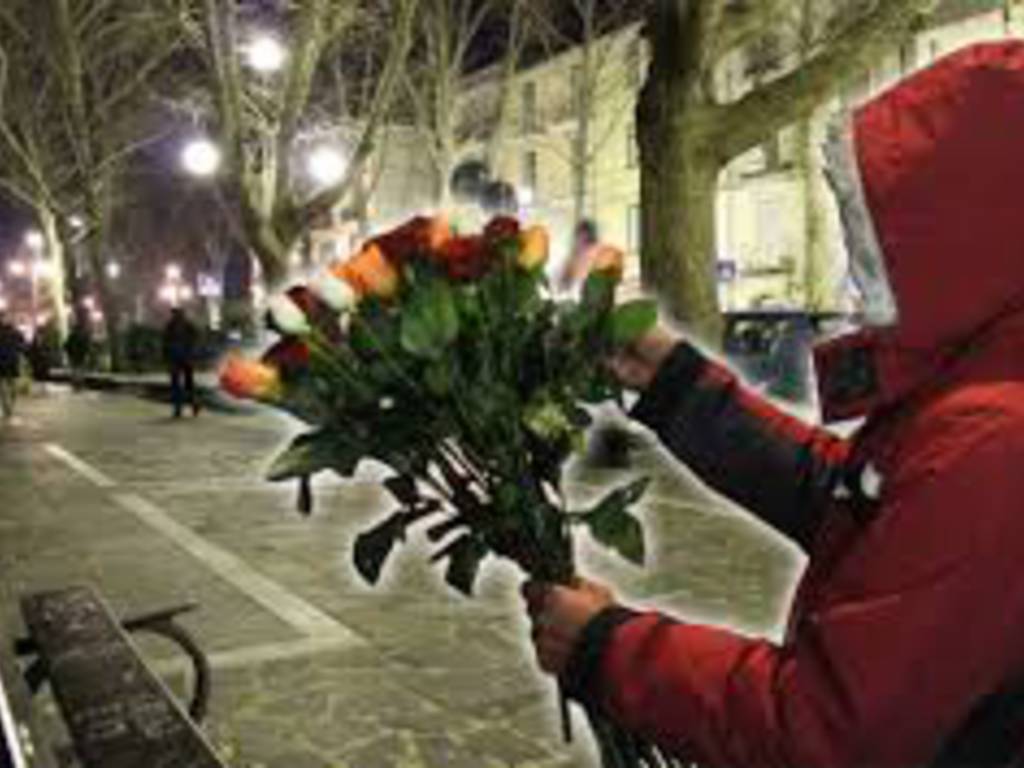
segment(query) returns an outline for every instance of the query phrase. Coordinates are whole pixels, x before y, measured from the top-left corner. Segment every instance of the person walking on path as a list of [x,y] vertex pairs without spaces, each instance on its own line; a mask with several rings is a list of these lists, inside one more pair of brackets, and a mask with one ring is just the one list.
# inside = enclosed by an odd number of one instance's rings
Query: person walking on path
[[20,332],[9,322],[6,313],[0,312],[0,411],[5,420],[9,420],[13,415],[17,391],[17,383],[20,373],[21,357],[25,348],[25,342]]
[[198,330],[186,315],[183,309],[177,307],[172,310],[170,319],[164,329],[162,343],[164,360],[169,370],[171,382],[171,393],[174,418],[181,418],[186,400],[190,405],[194,415],[198,416],[200,408],[196,392],[194,378],[194,365],[198,340]]
[[80,317],[74,323],[64,344],[64,350],[68,360],[71,372],[71,382],[74,390],[80,390],[83,386],[85,374],[92,352],[92,339],[88,324]]

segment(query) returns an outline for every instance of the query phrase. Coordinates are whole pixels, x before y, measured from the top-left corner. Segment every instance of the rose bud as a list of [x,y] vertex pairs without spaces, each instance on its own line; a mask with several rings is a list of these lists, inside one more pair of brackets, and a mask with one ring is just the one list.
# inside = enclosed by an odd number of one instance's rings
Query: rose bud
[[358,253],[346,261],[332,268],[333,274],[348,283],[359,296],[371,295],[386,299],[396,295],[399,283],[399,274],[378,246],[372,243],[366,246]]
[[485,239],[491,243],[499,243],[504,240],[508,240],[516,238],[520,235],[520,224],[518,220],[509,216],[495,216],[485,227],[483,233]]
[[289,295],[279,295],[271,298],[268,303],[268,312],[271,328],[284,335],[305,335],[311,332],[311,327],[306,314]]
[[314,294],[327,306],[334,311],[340,313],[346,312],[354,308],[358,300],[357,294],[348,283],[329,272],[324,272],[317,277],[310,287]]
[[529,270],[539,267],[547,261],[549,252],[549,235],[545,228],[538,226],[534,226],[527,229],[520,234],[520,251],[517,259],[519,266]]
[[376,246],[395,264],[402,264],[416,254],[426,254],[440,249],[452,236],[451,228],[447,219],[442,216],[430,217],[420,216],[414,218],[397,228],[372,239],[369,243]]
[[612,246],[602,244],[596,246],[591,265],[591,272],[605,272],[613,275],[617,278],[621,278],[624,271],[625,255],[621,250]]
[[282,384],[278,370],[266,364],[246,359],[237,355],[231,355],[220,372],[220,385],[223,390],[234,397],[242,399],[273,401],[279,399],[282,393]]
[[450,278],[457,280],[473,280],[482,276],[493,262],[493,255],[489,246],[483,236],[456,237],[446,243],[442,249],[435,254],[435,260],[445,271]]

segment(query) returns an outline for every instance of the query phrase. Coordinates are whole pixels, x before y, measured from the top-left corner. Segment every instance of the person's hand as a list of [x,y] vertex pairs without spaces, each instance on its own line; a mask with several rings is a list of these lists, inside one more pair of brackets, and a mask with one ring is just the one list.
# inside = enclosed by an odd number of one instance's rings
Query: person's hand
[[615,597],[610,589],[604,585],[584,580],[579,580],[571,587],[555,586],[532,581],[525,584],[522,590],[533,625],[532,636],[539,664],[544,671],[557,676],[563,673],[584,628],[597,614],[616,603]]
[[616,354],[609,362],[610,368],[623,386],[642,392],[649,387],[658,371],[679,341],[680,338],[661,326],[657,326],[640,339]]

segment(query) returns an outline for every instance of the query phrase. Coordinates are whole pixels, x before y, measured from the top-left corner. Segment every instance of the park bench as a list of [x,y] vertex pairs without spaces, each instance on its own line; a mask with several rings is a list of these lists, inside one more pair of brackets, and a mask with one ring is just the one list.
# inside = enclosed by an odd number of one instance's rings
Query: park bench
[[[209,695],[209,663],[190,635],[174,619],[197,606],[191,604],[119,621],[98,593],[89,587],[76,587],[23,597],[21,609],[28,635],[14,642],[15,656],[21,658],[21,676],[29,694],[35,694],[49,681],[55,701],[70,734],[74,759],[84,768],[224,768],[198,726],[205,713]],[[146,631],[172,640],[187,654],[194,668],[194,692],[187,712],[142,660],[129,634]],[[10,724],[3,723],[4,731],[10,739]],[[23,768],[14,758],[10,768]],[[33,768],[38,764],[32,760],[25,764]]]

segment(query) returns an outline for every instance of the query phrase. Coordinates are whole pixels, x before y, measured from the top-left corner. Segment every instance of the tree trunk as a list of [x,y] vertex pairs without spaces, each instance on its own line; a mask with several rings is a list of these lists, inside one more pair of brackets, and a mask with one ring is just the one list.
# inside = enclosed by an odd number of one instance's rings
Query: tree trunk
[[246,243],[256,258],[262,271],[262,280],[266,288],[271,291],[277,289],[287,280],[289,273],[289,256],[297,237],[289,241],[283,237],[273,222],[259,212],[243,202],[241,209],[241,221]]
[[636,120],[641,170],[641,270],[643,286],[662,300],[665,308],[691,335],[713,348],[721,346],[723,325],[718,299],[716,265],[717,250],[716,209],[718,177],[722,167],[710,141],[713,117],[696,106],[688,106],[683,81],[652,74],[645,85],[638,104]]
[[829,280],[829,253],[825,220],[822,180],[818,158],[818,144],[814,136],[813,127],[814,117],[802,120],[798,127],[799,170],[801,179],[804,205],[803,215],[804,243],[803,279],[805,307],[811,311],[822,311],[829,308],[832,302]]
[[36,213],[52,272],[49,283],[56,327],[62,341],[67,337],[69,326],[69,314],[67,302],[67,261],[63,243],[59,235],[57,219],[56,215],[47,208],[39,208]]
[[122,327],[120,302],[107,277],[105,260],[107,223],[104,219],[102,224],[97,224],[86,241],[85,246],[87,257],[92,275],[92,280],[103,316],[103,322],[107,337],[111,371],[116,372],[123,370]]

